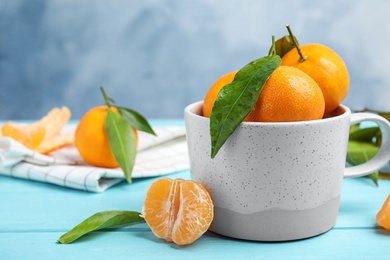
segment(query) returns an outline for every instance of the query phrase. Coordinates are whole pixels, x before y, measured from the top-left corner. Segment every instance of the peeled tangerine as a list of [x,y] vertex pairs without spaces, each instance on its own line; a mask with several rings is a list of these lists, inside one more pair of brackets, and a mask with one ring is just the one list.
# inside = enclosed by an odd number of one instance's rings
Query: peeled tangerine
[[54,108],[48,112],[48,114],[39,120],[31,124],[21,124],[14,122],[6,122],[0,129],[0,137],[9,137],[17,141],[32,150],[46,154],[65,145],[73,143],[73,133],[62,133],[61,131],[71,117],[71,112],[69,108],[64,106],[60,108]]
[[381,209],[377,214],[376,219],[378,225],[388,230],[390,230],[390,194],[389,194]]
[[179,245],[184,245],[191,244],[203,235],[208,229],[213,219],[213,202],[208,192],[200,183],[189,180],[177,179],[173,180],[169,178],[161,178],[154,182],[148,190],[142,211],[142,215],[154,234],[158,237],[164,239],[169,242],[173,242]]

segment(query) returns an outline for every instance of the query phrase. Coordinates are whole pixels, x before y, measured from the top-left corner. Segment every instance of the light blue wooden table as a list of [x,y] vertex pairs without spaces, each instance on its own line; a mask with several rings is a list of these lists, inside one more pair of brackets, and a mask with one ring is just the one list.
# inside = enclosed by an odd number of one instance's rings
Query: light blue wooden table
[[[141,211],[145,193],[149,186],[156,178],[137,179],[130,185],[123,182],[102,193],[91,193],[59,187],[54,185],[0,176],[0,259],[164,259],[332,259],[390,259],[390,233],[377,226],[375,222],[376,215],[390,191],[390,181],[382,180],[377,188],[368,178],[344,179],[340,213],[336,226],[326,233],[316,237],[298,241],[273,243],[255,242],[232,239],[208,232],[192,245],[181,247],[156,238],[145,223],[92,233],[71,244],[64,245],[56,242],[59,237],[84,219],[97,212],[108,210],[130,210]],[[189,170],[168,175],[168,177],[190,179]],[[151,121],[157,124],[178,123],[178,121]]]

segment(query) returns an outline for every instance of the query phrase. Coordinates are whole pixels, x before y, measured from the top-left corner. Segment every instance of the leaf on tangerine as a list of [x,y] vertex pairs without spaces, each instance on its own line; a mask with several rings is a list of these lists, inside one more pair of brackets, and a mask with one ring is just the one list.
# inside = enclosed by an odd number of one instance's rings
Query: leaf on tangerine
[[132,126],[129,125],[126,119],[125,119],[120,115],[114,112],[110,108],[106,111],[108,111],[105,123],[105,128],[108,138],[111,150],[113,154],[119,165],[123,171],[125,176],[128,183],[131,183],[131,177],[132,171],[134,167],[136,155],[136,138]]
[[[275,55],[280,55],[278,56],[282,57],[291,50],[295,48],[292,39],[290,35],[287,35],[275,41],[275,48],[276,52]],[[272,52],[272,46],[269,51],[269,54],[273,53]],[[295,40],[297,43],[299,45],[298,41],[294,35]]]
[[271,55],[252,61],[239,70],[231,83],[223,87],[219,93],[215,102],[213,108],[210,118],[211,154],[211,158],[215,157],[219,150],[236,128],[245,118],[249,114],[256,102],[259,96],[261,90],[270,76],[281,63],[281,58],[276,55]]
[[154,135],[156,135],[156,134],[146,119],[146,118],[136,111],[128,108],[117,106],[116,107],[120,112],[122,116],[126,119],[131,126],[141,131]]

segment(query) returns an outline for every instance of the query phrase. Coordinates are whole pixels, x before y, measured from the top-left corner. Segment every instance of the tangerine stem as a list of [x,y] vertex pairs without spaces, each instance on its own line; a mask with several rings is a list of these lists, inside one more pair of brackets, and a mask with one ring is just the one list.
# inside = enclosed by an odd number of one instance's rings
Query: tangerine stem
[[273,36],[272,34],[272,50],[270,54],[271,55],[276,55],[275,39],[275,38],[274,34]]
[[106,105],[109,109],[111,106],[110,101],[113,101],[106,93],[103,87],[101,85],[100,89],[103,95],[105,102]]
[[299,61],[302,62],[304,62],[308,57],[303,55],[300,48],[298,43],[295,38],[290,28],[290,25],[288,24],[286,24],[286,26],[290,36],[292,39],[294,45],[297,50],[298,53],[300,57]]

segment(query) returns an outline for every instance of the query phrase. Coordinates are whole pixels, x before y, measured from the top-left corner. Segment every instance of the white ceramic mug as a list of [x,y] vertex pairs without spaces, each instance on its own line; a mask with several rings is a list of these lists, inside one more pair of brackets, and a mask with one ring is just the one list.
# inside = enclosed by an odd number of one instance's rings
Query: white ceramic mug
[[[390,160],[390,123],[385,119],[373,113],[351,113],[350,109],[340,105],[338,114],[326,119],[308,121],[277,123],[245,122],[241,123],[219,151],[214,159],[210,158],[211,146],[209,127],[210,119],[202,116],[203,102],[197,102],[185,107],[185,120],[192,178],[204,184],[211,194],[215,208],[215,216],[210,230],[220,234],[236,238],[261,241],[284,241],[310,237],[326,232],[335,225],[339,210],[342,181],[344,177],[356,177],[366,175],[380,168]],[[382,146],[374,158],[360,166],[345,167],[350,126],[363,121],[371,121],[378,124],[382,133]]]

